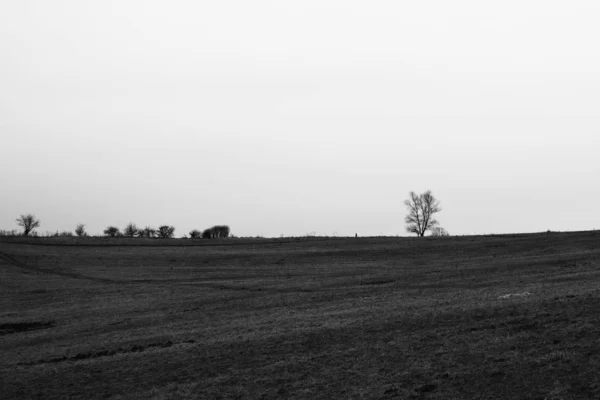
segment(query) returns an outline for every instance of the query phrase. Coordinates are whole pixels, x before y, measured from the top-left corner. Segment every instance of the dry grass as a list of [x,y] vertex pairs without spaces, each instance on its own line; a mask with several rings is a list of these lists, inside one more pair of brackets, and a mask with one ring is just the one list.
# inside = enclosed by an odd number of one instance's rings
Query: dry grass
[[383,238],[292,240],[166,241],[82,238],[15,238],[0,243],[0,392],[3,398],[241,398],[315,398],[543,399],[600,398],[600,313],[600,236],[599,232],[418,239]]

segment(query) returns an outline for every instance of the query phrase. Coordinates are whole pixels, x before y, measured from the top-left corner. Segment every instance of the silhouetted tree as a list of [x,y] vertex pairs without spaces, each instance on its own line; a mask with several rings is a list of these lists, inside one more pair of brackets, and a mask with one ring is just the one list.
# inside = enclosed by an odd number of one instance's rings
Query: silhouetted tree
[[140,229],[138,231],[138,236],[141,237],[154,237],[156,234],[156,230],[148,226],[144,227],[146,228]]
[[214,226],[213,228],[215,232],[215,237],[218,238],[225,238],[229,237],[230,231],[230,230],[229,226],[225,225]]
[[121,234],[119,228],[113,226],[109,226],[104,230],[104,234],[108,236],[113,237],[120,236]]
[[409,197],[404,203],[409,212],[405,218],[406,228],[408,232],[414,233],[418,236],[423,237],[426,231],[438,225],[438,221],[433,218],[433,215],[441,211],[439,202],[429,190],[419,195],[413,192],[410,192]]
[[124,228],[123,234],[126,236],[131,237],[137,236],[135,235],[138,234],[139,230],[135,224],[131,222]]
[[157,231],[157,235],[161,238],[172,238],[175,230],[176,229],[172,226],[164,225],[159,227]]
[[40,226],[40,220],[36,218],[34,214],[28,214],[26,215],[20,215],[20,217],[16,219],[17,224],[23,228],[23,236],[27,236],[36,228]]
[[196,229],[193,230],[189,232],[190,238],[194,239],[196,238],[200,238],[202,236],[202,232]]
[[75,231],[75,234],[79,237],[87,236],[87,234],[85,230],[85,225],[80,223],[81,224],[77,224]]
[[225,238],[229,237],[230,233],[230,229],[228,226],[224,225],[218,225],[204,230],[201,237],[210,239],[217,238]]

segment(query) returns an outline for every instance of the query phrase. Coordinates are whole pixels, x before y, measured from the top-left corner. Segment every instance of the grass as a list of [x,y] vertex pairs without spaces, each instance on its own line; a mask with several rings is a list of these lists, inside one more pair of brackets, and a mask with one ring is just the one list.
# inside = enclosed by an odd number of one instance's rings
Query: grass
[[218,241],[76,238],[6,238],[0,245],[0,390],[3,398],[102,398],[125,399],[217,398],[378,399],[577,399],[600,398],[600,285],[600,231],[588,232],[429,238],[378,238],[242,239]]

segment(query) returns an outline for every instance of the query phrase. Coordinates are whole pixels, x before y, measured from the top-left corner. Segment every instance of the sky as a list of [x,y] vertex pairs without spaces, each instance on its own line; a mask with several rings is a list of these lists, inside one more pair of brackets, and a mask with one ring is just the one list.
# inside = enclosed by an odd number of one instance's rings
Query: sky
[[101,0],[0,0],[0,229],[17,229],[16,217],[32,212],[42,220],[38,232],[72,230],[82,222],[91,234],[100,234],[107,225],[175,225],[177,238],[192,230],[226,223],[237,236],[370,235],[406,235],[404,202],[410,191],[432,190],[444,209],[437,216],[441,226],[456,235],[600,229],[600,73],[599,36],[600,5],[597,1],[509,0],[498,2],[466,1],[246,0]]

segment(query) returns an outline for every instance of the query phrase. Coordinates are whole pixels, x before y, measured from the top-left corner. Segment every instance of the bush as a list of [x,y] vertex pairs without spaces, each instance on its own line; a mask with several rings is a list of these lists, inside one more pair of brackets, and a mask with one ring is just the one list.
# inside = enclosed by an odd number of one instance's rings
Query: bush
[[173,226],[163,225],[158,228],[157,235],[161,238],[172,238],[174,234],[175,229]]
[[137,233],[138,235],[139,230],[135,224],[130,222],[124,229],[123,234],[128,237],[132,237],[136,236]]
[[118,227],[110,226],[106,228],[103,233],[107,236],[114,237],[121,236],[121,233]]
[[195,229],[189,232],[189,234],[190,238],[194,239],[196,238],[200,238],[202,236],[202,232],[196,229]]

